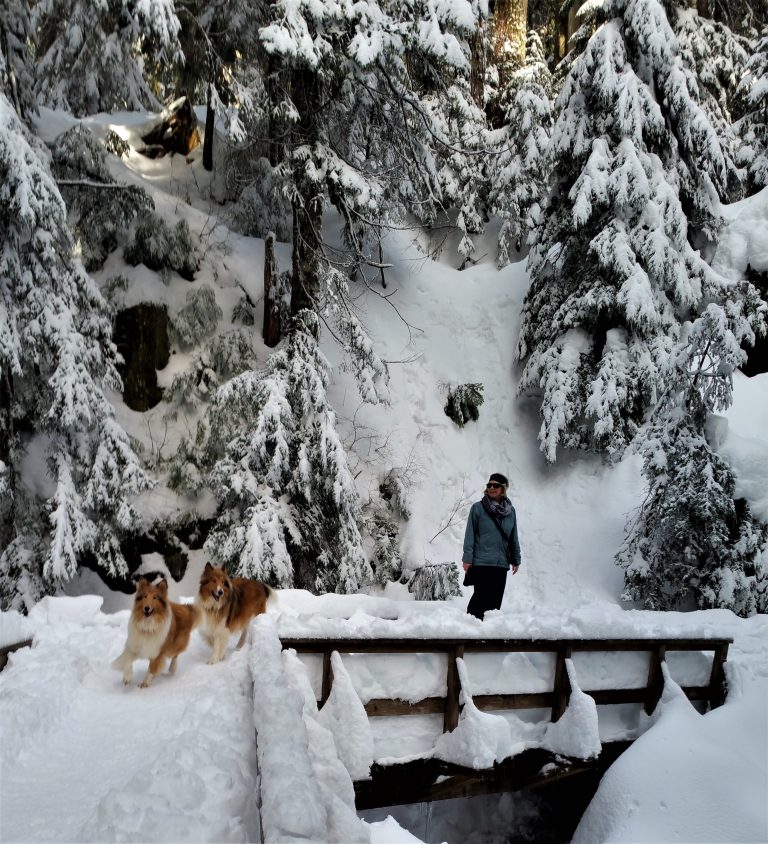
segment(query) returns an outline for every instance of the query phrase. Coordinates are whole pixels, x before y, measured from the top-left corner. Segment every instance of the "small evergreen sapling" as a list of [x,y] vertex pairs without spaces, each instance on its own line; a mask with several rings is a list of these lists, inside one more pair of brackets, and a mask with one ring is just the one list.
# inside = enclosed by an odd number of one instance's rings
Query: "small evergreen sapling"
[[164,279],[168,279],[168,270],[174,270],[187,280],[192,281],[199,265],[196,246],[186,220],[179,220],[174,228],[170,229],[163,219],[155,214],[148,214],[139,221],[132,240],[124,249],[124,257],[127,263],[133,266],[143,263],[151,269],[161,273]]
[[484,386],[480,383],[467,383],[448,388],[447,400],[444,410],[447,416],[455,422],[459,427],[463,427],[468,421],[476,421],[479,417],[479,408],[484,402],[483,392]]
[[223,317],[223,312],[217,303],[213,289],[207,284],[203,284],[187,292],[185,305],[181,309],[172,322],[172,330],[182,347],[191,348],[199,345],[206,337],[210,337],[216,330],[219,320]]
[[428,563],[416,569],[408,583],[408,589],[414,596],[415,600],[426,601],[443,601],[453,597],[461,596],[461,589],[459,583],[457,565],[452,562],[436,564]]

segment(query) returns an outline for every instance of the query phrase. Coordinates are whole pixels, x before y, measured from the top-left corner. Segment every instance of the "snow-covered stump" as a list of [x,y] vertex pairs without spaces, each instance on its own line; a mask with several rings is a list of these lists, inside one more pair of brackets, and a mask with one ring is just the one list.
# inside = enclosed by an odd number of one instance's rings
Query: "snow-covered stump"
[[[263,842],[324,841],[343,841],[352,844],[366,844],[370,840],[365,827],[356,814],[352,779],[337,749],[334,733],[320,723],[314,695],[305,670],[293,651],[283,652],[273,619],[262,614],[253,625],[250,665],[254,684],[254,721],[256,733],[260,789],[260,813]],[[351,682],[348,689],[342,678],[333,706],[337,722],[342,723],[341,713],[349,707]],[[348,742],[344,747],[344,761],[362,759],[360,749],[364,742]],[[337,677],[347,676],[339,666]]]

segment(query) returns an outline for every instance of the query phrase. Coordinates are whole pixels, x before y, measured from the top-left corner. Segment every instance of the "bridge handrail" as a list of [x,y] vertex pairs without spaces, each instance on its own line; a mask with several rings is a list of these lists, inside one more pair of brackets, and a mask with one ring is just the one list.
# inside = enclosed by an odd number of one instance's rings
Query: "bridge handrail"
[[724,637],[577,638],[553,639],[497,638],[333,638],[280,636],[283,648],[292,648],[298,653],[317,653],[323,656],[321,695],[317,705],[322,706],[329,696],[332,682],[331,653],[447,653],[448,660],[445,697],[428,697],[414,703],[398,699],[376,698],[365,704],[366,712],[371,716],[435,713],[443,712],[443,731],[450,732],[458,723],[460,708],[460,684],[455,660],[468,652],[501,653],[554,652],[556,656],[553,690],[549,692],[472,696],[479,709],[551,708],[551,721],[557,721],[565,710],[572,690],[564,662],[576,651],[599,652],[649,651],[649,667],[646,685],[640,688],[583,690],[599,704],[642,703],[649,715],[660,699],[663,687],[662,665],[668,651],[713,651],[713,659],[708,685],[682,687],[689,699],[706,701],[711,709],[721,705],[725,697],[725,677],[724,668],[732,638]]

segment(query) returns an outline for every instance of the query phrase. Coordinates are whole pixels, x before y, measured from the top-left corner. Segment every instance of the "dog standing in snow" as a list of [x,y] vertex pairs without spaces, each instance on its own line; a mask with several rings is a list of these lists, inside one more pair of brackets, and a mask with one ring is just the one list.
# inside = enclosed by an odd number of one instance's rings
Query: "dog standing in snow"
[[149,686],[156,675],[163,670],[166,660],[170,658],[169,674],[175,673],[177,658],[188,646],[192,630],[199,624],[200,612],[196,606],[174,603],[168,599],[168,585],[165,579],[154,585],[143,577],[138,581],[132,613],[129,620],[127,641],[123,652],[111,665],[118,670],[122,670],[124,685],[131,684],[133,676],[133,662],[137,659],[149,659],[149,669],[140,687],[145,688]]
[[230,578],[223,567],[216,567],[207,562],[201,577],[197,605],[201,612],[201,632],[203,637],[212,648],[212,653],[207,664],[213,664],[224,659],[226,649],[231,633],[241,632],[237,646],[239,650],[245,643],[251,619],[266,611],[267,603],[274,593],[272,589],[262,582],[238,577]]

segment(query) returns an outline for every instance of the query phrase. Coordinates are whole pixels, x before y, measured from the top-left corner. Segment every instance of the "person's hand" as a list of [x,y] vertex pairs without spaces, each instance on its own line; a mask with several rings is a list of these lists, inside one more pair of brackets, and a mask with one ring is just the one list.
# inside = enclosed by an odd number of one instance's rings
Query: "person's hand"
[[463,563],[463,568],[465,572],[470,568],[472,564],[470,563]]
[[512,567],[512,574],[515,575],[518,571],[520,566],[514,565]]

